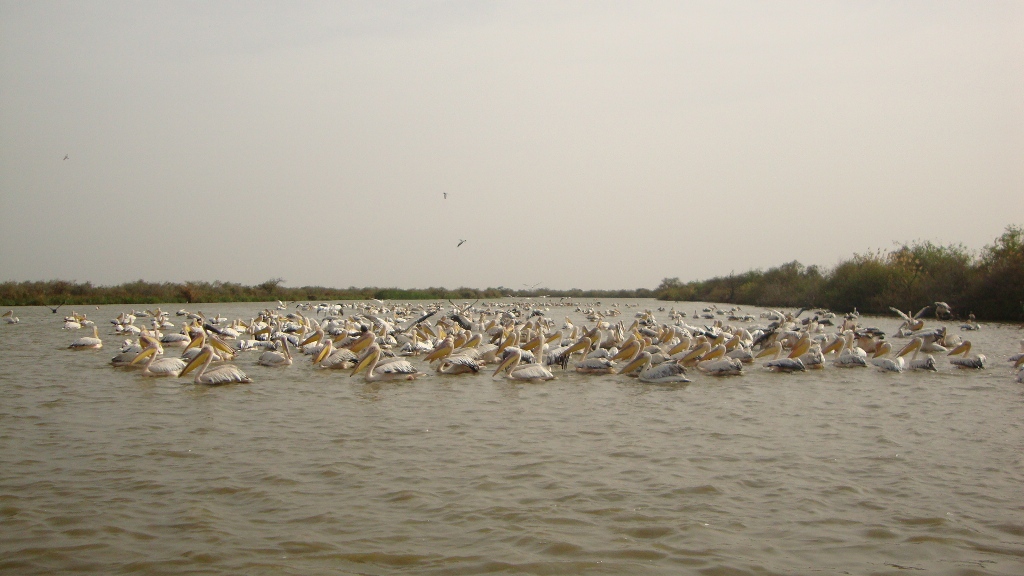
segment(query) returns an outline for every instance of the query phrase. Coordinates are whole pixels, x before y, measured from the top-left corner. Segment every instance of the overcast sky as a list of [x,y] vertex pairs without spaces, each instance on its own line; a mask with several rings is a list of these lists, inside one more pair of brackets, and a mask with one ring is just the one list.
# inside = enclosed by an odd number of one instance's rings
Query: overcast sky
[[663,278],[700,279],[793,261],[829,267],[857,253],[918,239],[982,249],[1012,224],[1024,224],[1024,2],[624,2],[56,2],[0,1],[0,280],[155,281],[218,280],[252,284],[280,276],[286,285],[443,287],[655,288]]

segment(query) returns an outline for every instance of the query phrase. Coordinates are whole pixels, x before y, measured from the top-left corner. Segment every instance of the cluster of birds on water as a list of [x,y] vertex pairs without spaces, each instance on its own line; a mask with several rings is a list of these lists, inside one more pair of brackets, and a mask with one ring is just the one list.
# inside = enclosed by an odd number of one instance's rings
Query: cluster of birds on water
[[[944,354],[952,368],[985,369],[987,356],[972,353],[972,342],[942,326],[927,329],[923,316],[936,307],[927,307],[913,316],[893,308],[904,320],[893,336],[908,339],[897,351],[881,329],[862,326],[856,311],[841,317],[824,310],[790,313],[771,309],[755,317],[734,306],[727,310],[714,305],[694,312],[689,325],[686,313],[664,308],[637,310],[629,324],[621,317],[630,304],[599,310],[600,302],[586,306],[563,300],[542,303],[528,301],[471,303],[390,304],[379,300],[340,304],[299,303],[290,311],[284,301],[245,320],[178,310],[179,326],[162,309],[124,312],[110,321],[115,335],[129,336],[110,362],[114,366],[141,370],[142,375],[182,377],[193,372],[196,384],[215,385],[253,381],[235,363],[243,353],[260,352],[256,364],[267,367],[287,367],[303,355],[319,369],[348,370],[368,381],[416,379],[430,373],[441,375],[476,374],[494,367],[492,378],[537,382],[554,379],[558,370],[589,374],[619,374],[650,383],[686,383],[694,373],[712,376],[737,376],[752,368],[788,373],[826,368],[874,368],[888,372],[940,369],[933,354]],[[97,325],[80,313],[64,317],[64,330],[92,328],[93,335],[77,339],[68,347],[77,351],[103,348]],[[560,325],[548,315],[552,307],[572,306],[587,319],[587,325],[574,325],[567,315]],[[1011,357],[1016,381],[1024,383],[1024,339],[1019,353]],[[981,328],[972,319],[961,326],[962,332]],[[12,311],[2,316],[10,323],[18,322]],[[180,356],[167,353],[171,348],[181,348]],[[668,320],[659,322],[655,315],[664,313]]]

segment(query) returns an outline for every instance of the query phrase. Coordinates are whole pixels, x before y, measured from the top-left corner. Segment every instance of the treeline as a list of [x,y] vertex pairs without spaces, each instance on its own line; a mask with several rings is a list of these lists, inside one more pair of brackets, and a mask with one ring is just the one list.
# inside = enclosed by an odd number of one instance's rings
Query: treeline
[[552,290],[541,288],[526,290],[515,290],[503,287],[479,289],[461,287],[454,289],[435,287],[423,289],[408,289],[369,287],[330,288],[318,286],[286,287],[283,279],[275,278],[254,286],[225,282],[152,283],[141,280],[113,286],[95,286],[91,283],[60,280],[0,283],[0,306],[56,306],[60,304],[73,305],[246,302],[286,301],[293,302],[314,302],[369,299],[392,300],[496,299],[506,297],[536,297],[540,296],[578,298],[654,298],[654,291],[649,289],[629,290]]
[[993,243],[976,255],[961,245],[939,246],[927,241],[902,245],[891,251],[880,251],[858,254],[827,271],[817,266],[805,266],[795,261],[765,271],[759,270],[682,284],[678,278],[665,278],[655,291],[657,299],[674,301],[701,301],[772,307],[822,307],[838,312],[858,311],[875,314],[890,314],[889,306],[912,312],[938,301],[947,302],[961,318],[973,312],[979,320],[1024,322],[1024,227],[1012,225]]

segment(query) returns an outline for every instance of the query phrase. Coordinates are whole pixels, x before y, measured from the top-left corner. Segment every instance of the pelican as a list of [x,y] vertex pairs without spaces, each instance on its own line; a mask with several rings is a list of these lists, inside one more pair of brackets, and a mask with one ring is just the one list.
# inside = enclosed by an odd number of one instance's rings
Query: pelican
[[374,372],[378,367],[379,360],[382,353],[380,346],[375,342],[366,347],[362,358],[349,377],[354,376],[366,370],[365,381],[390,380],[412,380],[426,374],[418,371],[410,362],[404,360],[395,360],[379,365],[381,372]]
[[837,358],[833,361],[834,366],[842,368],[859,367],[866,367],[867,363],[866,359],[867,355],[863,350],[855,345],[854,335],[852,331],[847,331],[826,347],[823,351],[825,353],[831,352],[838,348],[839,354]]
[[[968,356],[971,349],[972,345],[970,340],[966,340],[947,354],[950,356],[950,362],[960,368],[973,369],[983,369],[986,360],[986,356],[982,354],[972,356]],[[962,357],[954,357],[958,355],[962,355]]]
[[517,348],[510,348],[511,351],[494,372],[491,378],[496,378],[501,373],[505,372],[505,378],[513,380],[528,381],[537,382],[555,379],[555,376],[546,368],[537,364],[528,364],[520,366],[520,362],[522,358],[522,351]]
[[764,364],[764,367],[776,372],[782,372],[789,373],[797,371],[805,371],[806,367],[800,358],[790,356],[785,358],[781,357],[783,350],[782,343],[778,341],[761,351],[757,356],[757,358],[772,356],[772,358]]
[[103,344],[98,334],[98,329],[94,324],[93,329],[93,337],[82,337],[77,339],[69,345],[70,349],[78,350],[91,349],[97,349],[102,348]]
[[14,316],[14,311],[12,310],[7,311],[2,317],[7,324],[16,324],[20,322],[20,319]]
[[198,355],[183,368],[178,377],[184,376],[201,365],[199,371],[194,378],[194,383],[213,386],[234,383],[252,383],[251,379],[236,366],[227,364],[219,366],[212,370],[207,370],[214,358],[214,347],[209,344],[205,344]]
[[257,364],[270,367],[282,367],[291,365],[293,361],[291,353],[289,348],[287,339],[283,337],[278,337],[278,341],[283,348],[283,352],[275,350],[268,350],[263,352],[257,361]]
[[450,375],[468,373],[478,373],[483,364],[479,361],[467,355],[461,354],[457,354],[448,356],[441,361],[436,369],[437,372]]
[[904,368],[905,362],[901,356],[894,359],[886,356],[892,351],[889,342],[883,341],[878,346],[870,361],[874,365],[878,367],[883,371],[902,372]]
[[652,354],[646,351],[642,351],[629,363],[621,369],[618,373],[631,375],[639,370],[637,377],[639,381],[650,383],[686,383],[692,381],[686,377],[685,368],[677,362],[665,362],[656,366],[652,366]]
[[136,357],[130,363],[135,366],[148,357],[148,361],[145,364],[142,371],[143,376],[159,377],[172,376],[178,376],[185,367],[187,362],[179,358],[157,358],[159,351],[158,347],[148,346],[136,355]]
[[323,347],[313,358],[313,363],[324,369],[344,369],[353,368],[356,364],[358,360],[357,355],[347,348],[339,348],[335,349],[333,345],[333,340],[327,338]]
[[1021,355],[1021,357],[1017,359],[1013,368],[1017,369],[1016,380],[1019,383],[1024,383],[1024,355]]
[[924,370],[937,371],[934,359],[931,355],[924,355],[926,356],[918,360],[918,355],[921,350],[924,340],[920,337],[915,337],[897,353],[897,357],[902,357],[912,352],[914,353],[908,363],[907,361],[906,367],[912,370]]

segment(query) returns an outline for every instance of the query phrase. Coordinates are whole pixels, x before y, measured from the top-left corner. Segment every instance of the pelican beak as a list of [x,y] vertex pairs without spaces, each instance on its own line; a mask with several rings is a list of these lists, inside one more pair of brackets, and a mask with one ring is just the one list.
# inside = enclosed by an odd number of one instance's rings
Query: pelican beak
[[757,359],[768,356],[773,355],[777,352],[778,347],[774,344],[765,348],[754,357]]
[[912,352],[921,348],[922,344],[922,340],[919,338],[914,338],[907,344],[897,353],[897,357],[902,357]]
[[370,353],[365,355],[365,356],[357,365],[350,376],[351,377],[356,375],[363,371],[376,360],[380,353],[372,350]]
[[888,342],[884,342],[877,346],[873,358],[877,358],[883,356],[891,351],[891,346]]
[[617,372],[620,374],[627,374],[641,369],[649,359],[648,355],[641,354],[624,366]]
[[722,344],[718,344],[711,349],[701,360],[703,361],[716,359],[721,357],[725,355],[726,351],[726,347]]
[[544,341],[544,336],[537,336],[527,343],[520,347],[522,350],[529,351],[539,347]]
[[837,352],[843,348],[845,344],[845,338],[840,336],[836,338],[827,346],[822,350],[822,354],[827,354],[831,352]]
[[361,352],[376,340],[376,336],[372,331],[368,331],[347,347],[355,353]]
[[319,342],[323,335],[319,332],[314,332],[314,333],[299,343],[299,347],[315,342]]
[[560,330],[554,332],[546,337],[545,342],[549,344],[553,342],[562,338],[562,333]]
[[515,354],[509,354],[507,358],[501,362],[497,368],[492,375],[492,378],[496,376],[500,373],[507,369],[515,360],[516,356]]
[[144,359],[151,355],[154,355],[157,351],[157,349],[152,347],[147,347],[137,354],[135,358],[133,358],[130,364],[135,364],[140,363]]
[[683,363],[693,362],[701,358],[701,356],[707,353],[712,348],[706,341],[692,350],[678,362]]
[[789,358],[797,358],[803,354],[807,352],[810,347],[810,339],[808,338],[802,337],[793,348],[789,354]]
[[610,358],[614,361],[631,358],[642,348],[641,342],[634,340],[627,344],[620,350]]
[[318,352],[313,361],[314,364],[320,363],[322,361],[327,357],[328,353],[332,351],[332,348],[325,345],[322,349]]
[[222,340],[218,337],[210,334],[209,338],[209,342],[212,347],[222,352],[228,356],[233,358],[235,354],[234,350]]
[[691,339],[686,337],[681,338],[679,343],[672,347],[669,351],[669,355],[672,356],[690,348]]
[[592,346],[592,342],[588,337],[583,337],[575,343],[570,346],[564,353],[565,357],[575,352],[582,350],[588,350]]
[[184,376],[205,362],[206,360],[212,353],[208,350],[204,350],[195,356],[178,375],[178,377]]
[[454,347],[447,342],[444,342],[443,344],[423,358],[424,360],[429,363],[447,356],[451,354]]
[[966,340],[947,354],[947,356],[951,356],[955,355],[962,354],[966,355],[970,350],[972,346],[971,342],[968,340]]

